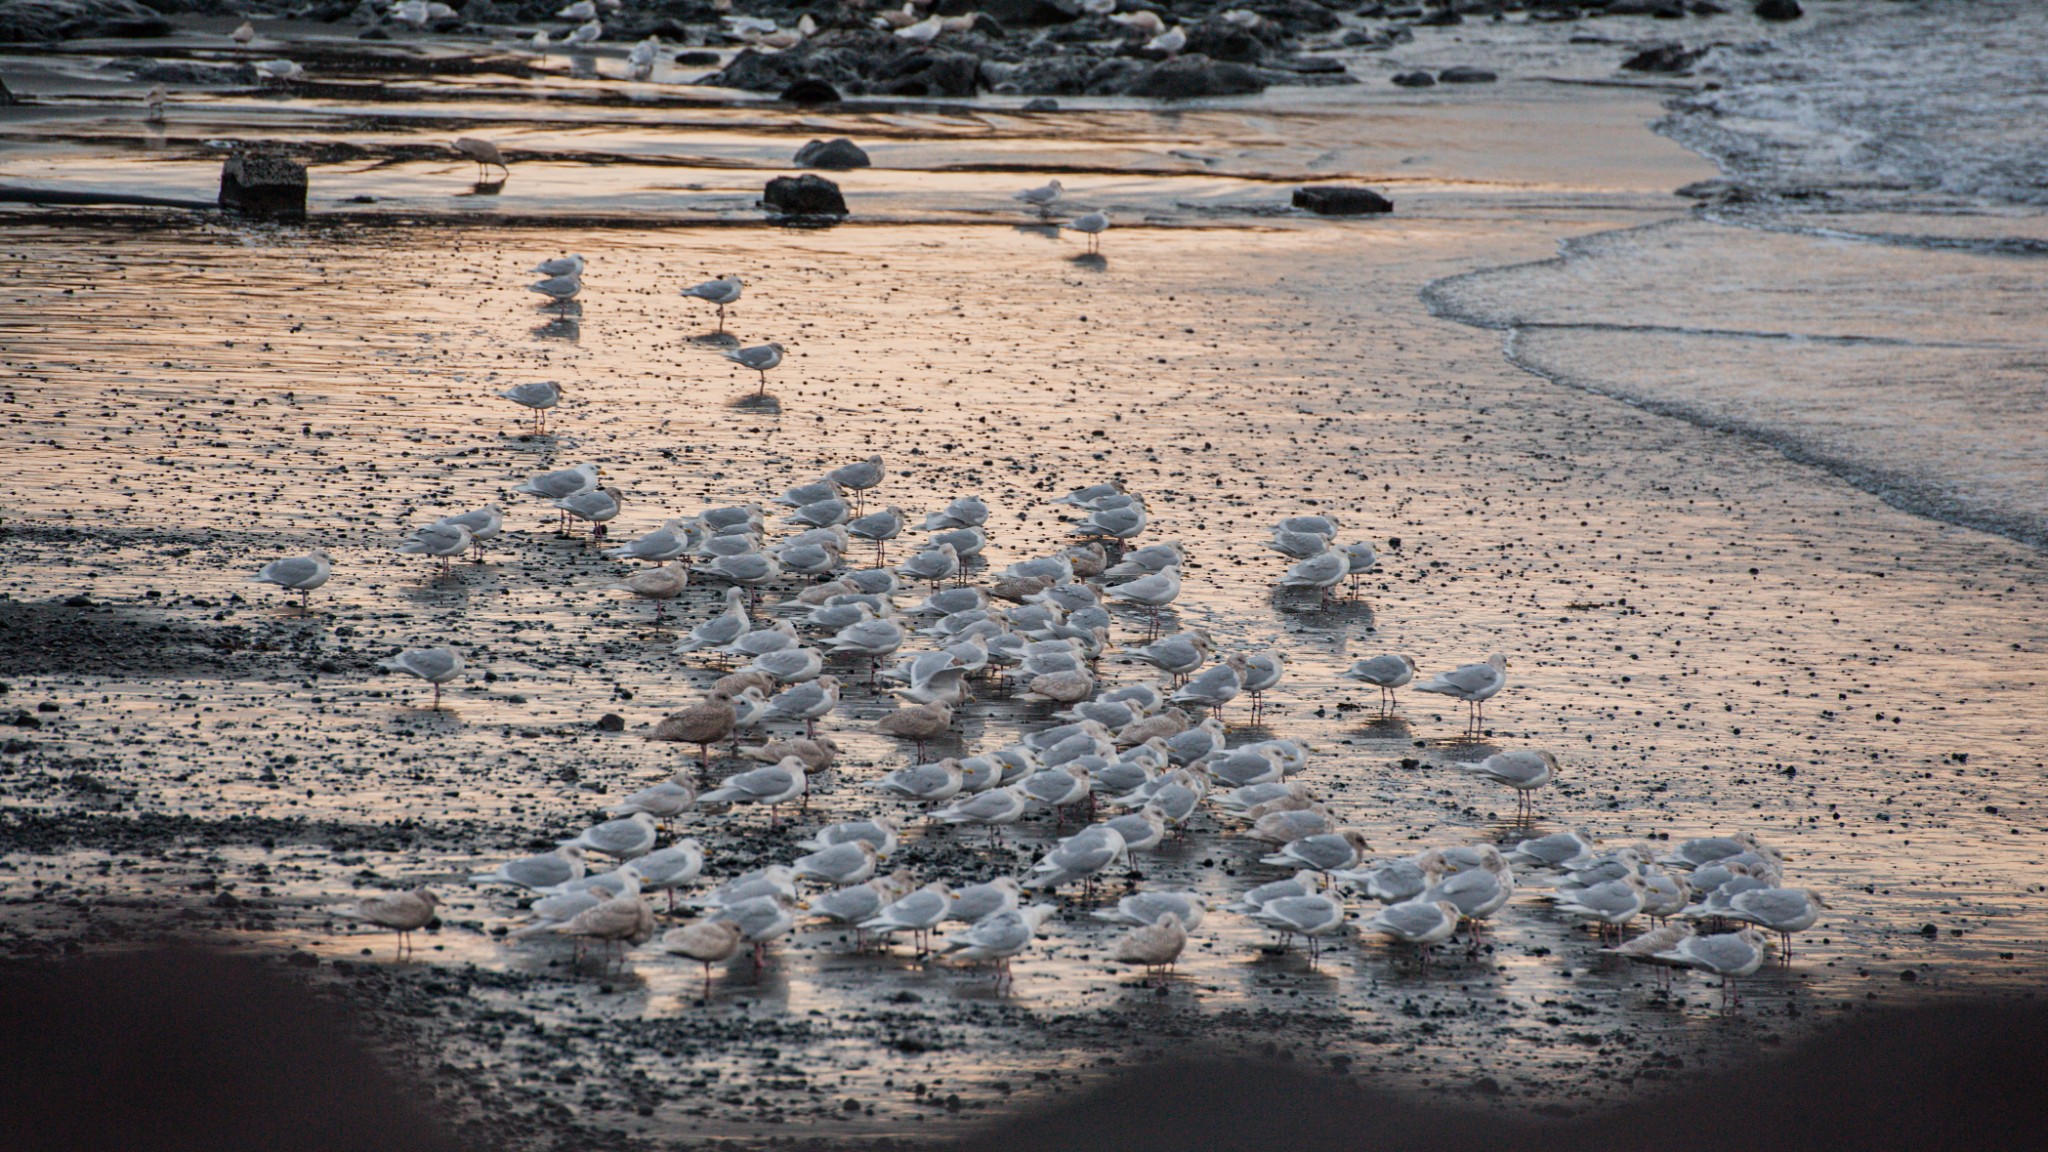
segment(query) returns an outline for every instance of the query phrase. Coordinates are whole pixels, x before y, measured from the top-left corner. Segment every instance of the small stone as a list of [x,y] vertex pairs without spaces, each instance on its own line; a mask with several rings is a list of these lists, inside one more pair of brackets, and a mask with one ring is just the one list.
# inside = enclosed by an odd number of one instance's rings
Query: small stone
[[625,719],[617,713],[606,713],[596,722],[596,726],[600,731],[609,732],[622,732],[625,727]]
[[1775,22],[1785,22],[1800,19],[1803,15],[1803,10],[1797,0],[1758,0],[1753,9],[1754,14],[1760,19]]
[[1441,70],[1436,74],[1439,81],[1446,84],[1489,83],[1498,80],[1497,74],[1489,70],[1473,67],[1460,66]]
[[719,63],[720,57],[717,52],[699,49],[680,51],[672,58],[672,62],[678,67],[713,67]]
[[68,598],[63,602],[65,607],[80,608],[85,608],[93,606],[93,602],[87,594],[79,593]]
[[1392,81],[1395,85],[1404,87],[1419,88],[1435,86],[1437,80],[1430,72],[1417,70],[1398,74],[1393,77]]
[[1060,106],[1057,100],[1047,97],[1039,97],[1031,100],[1024,104],[1021,110],[1027,112],[1049,112],[1058,111]]

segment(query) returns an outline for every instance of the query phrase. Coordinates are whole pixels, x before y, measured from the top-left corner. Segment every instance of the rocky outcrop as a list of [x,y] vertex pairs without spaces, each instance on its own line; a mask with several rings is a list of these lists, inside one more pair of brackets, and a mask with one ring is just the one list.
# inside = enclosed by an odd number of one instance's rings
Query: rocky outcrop
[[152,38],[170,35],[173,26],[158,13],[132,0],[0,0],[0,43],[40,43],[85,38]]
[[938,44],[923,46],[912,44],[879,29],[829,29],[788,50],[771,54],[745,49],[722,70],[705,81],[711,85],[778,92],[804,80],[823,82],[840,92],[913,96],[971,96],[980,89],[980,56]]
[[1122,94],[1161,99],[1180,99],[1249,94],[1263,91],[1268,83],[1260,73],[1241,64],[1215,61],[1200,55],[1186,55],[1153,65],[1130,79],[1122,88]]

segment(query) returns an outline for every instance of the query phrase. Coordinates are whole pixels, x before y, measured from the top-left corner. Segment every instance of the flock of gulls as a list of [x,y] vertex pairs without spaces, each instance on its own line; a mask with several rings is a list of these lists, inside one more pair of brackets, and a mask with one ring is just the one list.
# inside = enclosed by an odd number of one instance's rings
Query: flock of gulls
[[[999,989],[1066,899],[1126,928],[1107,954],[1164,980],[1211,910],[1200,893],[1145,886],[1099,898],[1139,857],[1183,836],[1198,815],[1266,848],[1258,863],[1272,872],[1223,907],[1318,955],[1325,941],[1361,929],[1414,948],[1421,964],[1463,930],[1475,955],[1486,925],[1507,910],[1564,917],[1597,930],[1603,952],[1650,964],[1699,969],[1722,977],[1724,1007],[1734,985],[1819,917],[1820,895],[1786,886],[1783,854],[1746,833],[1689,840],[1661,853],[1648,843],[1606,847],[1581,830],[1502,843],[1444,844],[1401,858],[1376,857],[1362,833],[1341,823],[1315,788],[1313,751],[1284,737],[1233,745],[1224,715],[1241,697],[1255,721],[1288,668],[1285,650],[1226,651],[1203,629],[1163,630],[1182,587],[1185,552],[1177,542],[1140,543],[1150,526],[1144,497],[1111,480],[1053,500],[1073,513],[1071,546],[994,569],[988,562],[990,506],[966,494],[919,518],[891,505],[868,509],[888,473],[875,455],[759,502],[703,509],[603,552],[627,569],[610,588],[650,603],[657,618],[693,583],[724,586],[722,609],[688,625],[673,653],[723,672],[705,699],[662,719],[646,738],[684,747],[673,776],[615,800],[603,821],[549,852],[506,862],[470,881],[532,893],[515,940],[567,936],[605,949],[616,964],[640,944],[704,966],[707,998],[714,967],[749,952],[757,970],[772,943],[808,920],[846,925],[862,950],[906,936],[919,956],[994,968]],[[790,860],[720,879],[699,840],[671,832],[678,820],[809,819],[815,777],[833,769],[840,748],[827,732],[847,692],[888,694],[899,706],[867,727],[906,745],[907,764],[855,785],[902,805],[900,814],[821,824]],[[925,880],[890,862],[907,830],[993,846],[1020,820],[1078,824],[1019,875],[989,851],[990,873],[967,885]],[[1378,563],[1370,543],[1341,541],[1336,517],[1307,513],[1279,520],[1267,545],[1293,563],[1277,583],[1328,600]],[[1403,686],[1466,703],[1465,743],[1481,735],[1482,707],[1507,686],[1508,660],[1497,655],[1424,677],[1411,656],[1389,653],[1360,660],[1342,675],[1380,690],[1382,712],[1396,709]],[[535,474],[513,491],[546,501],[563,527],[584,521],[598,542],[623,501],[596,464]],[[1017,742],[989,752],[927,759],[979,692],[1012,691],[1042,719]],[[1516,748],[1448,768],[1515,791],[1519,827],[1530,828],[1534,797],[1561,769],[1551,752]],[[504,529],[495,504],[420,527],[397,550],[439,561],[482,552]],[[423,889],[361,899],[354,914],[408,937],[435,917],[436,895]],[[381,666],[441,689],[466,669],[453,647],[403,650]],[[271,562],[253,577],[307,597],[331,578],[332,558],[317,553]],[[555,384],[526,384],[504,394],[542,417],[561,397]],[[686,290],[724,312],[743,287],[731,276]],[[1148,675],[1112,682],[1102,663],[1112,648]],[[695,920],[661,931],[684,889]],[[580,258],[541,265],[554,278],[580,276]],[[890,565],[888,546],[908,532],[921,540]],[[712,783],[724,746],[740,764]]]

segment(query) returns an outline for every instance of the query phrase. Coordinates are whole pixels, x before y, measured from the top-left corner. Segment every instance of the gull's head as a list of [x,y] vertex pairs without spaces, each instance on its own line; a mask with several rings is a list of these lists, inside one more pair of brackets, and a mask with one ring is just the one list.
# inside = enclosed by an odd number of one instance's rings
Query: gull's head
[[1508,658],[1501,654],[1495,654],[1490,656],[1487,662],[1489,665],[1500,671],[1505,671],[1509,666]]

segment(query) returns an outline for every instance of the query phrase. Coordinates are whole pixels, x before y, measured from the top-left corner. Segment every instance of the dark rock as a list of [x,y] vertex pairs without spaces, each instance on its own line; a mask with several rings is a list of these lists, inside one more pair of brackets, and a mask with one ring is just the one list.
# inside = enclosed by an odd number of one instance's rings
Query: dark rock
[[1241,64],[1213,61],[1200,55],[1187,55],[1150,66],[1131,79],[1122,89],[1125,95],[1163,99],[1178,99],[1249,94],[1263,91],[1267,82],[1256,72]]
[[1267,53],[1267,45],[1249,30],[1221,21],[1203,21],[1184,26],[1187,38],[1184,52],[1202,55],[1217,61],[1247,64],[1257,64],[1263,61]]
[[[889,33],[871,28],[836,28],[827,30],[786,51],[766,54],[748,48],[706,82],[715,85],[761,91],[784,91],[802,79],[821,81],[840,92],[875,92],[902,95],[970,96],[979,91],[981,62],[977,56],[954,48],[919,46],[898,39]],[[948,38],[954,44],[987,45],[985,39],[956,33]]]
[[1056,0],[988,0],[957,12],[946,12],[941,14],[963,14],[969,10],[977,11],[1008,28],[1049,26],[1074,22],[1080,15],[1078,4]]
[[1245,7],[1293,34],[1329,32],[1341,26],[1341,21],[1334,11],[1311,0],[1259,0]]
[[1797,0],[1758,0],[1753,9],[1754,14],[1760,19],[1768,21],[1781,22],[1797,20],[1803,16],[1803,10]]
[[360,33],[357,38],[363,41],[387,41],[391,39],[391,35],[380,26],[373,26]]
[[1605,14],[1611,16],[1651,16],[1670,19],[1684,17],[1683,5],[1677,0],[1616,0],[1604,8]]
[[93,602],[88,595],[82,593],[71,596],[63,602],[66,607],[79,608],[85,608],[93,606]]
[[1541,8],[1532,10],[1529,17],[1532,22],[1547,23],[1558,23],[1575,21],[1581,18],[1579,10],[1574,7],[1559,7],[1557,8]]
[[4,78],[0,78],[0,107],[13,105],[17,102],[11,92],[5,84]]
[[1452,84],[1473,83],[1491,83],[1498,79],[1496,72],[1480,68],[1459,66],[1441,70],[1436,77],[1442,83]]
[[1415,21],[1416,26],[1428,27],[1460,25],[1463,21],[1463,16],[1453,8],[1446,7],[1427,13],[1421,18]]
[[1058,111],[1060,106],[1057,100],[1045,97],[1038,97],[1027,102],[1022,106],[1021,111],[1036,113]]
[[1293,191],[1292,202],[1294,206],[1321,215],[1342,216],[1391,213],[1394,206],[1392,202],[1377,192],[1365,187],[1337,185],[1299,187]]
[[172,25],[157,12],[132,0],[0,0],[0,43],[33,43],[85,38],[152,38],[171,35]]
[[1713,0],[1694,0],[1688,5],[1688,9],[1694,16],[1705,17],[1726,14],[1729,10]]
[[720,54],[714,51],[701,49],[694,49],[677,52],[672,58],[672,63],[680,67],[709,67],[717,65],[721,59]]
[[133,78],[138,82],[180,85],[248,86],[259,83],[259,72],[250,64],[214,64],[185,60],[155,60],[144,56],[122,60],[121,65],[131,68]]
[[222,172],[219,200],[221,207],[248,215],[293,217],[304,216],[308,189],[307,171],[303,164],[282,155],[258,152],[237,152],[225,161]]
[[1706,49],[1688,50],[1679,42],[1673,41],[1656,44],[1637,53],[1622,63],[1620,67],[1625,70],[1654,73],[1678,73],[1688,71],[1693,63],[1705,53]]
[[1418,70],[1396,74],[1391,81],[1398,86],[1417,88],[1430,87],[1436,84],[1436,78],[1429,72]]
[[848,209],[839,188],[834,182],[815,175],[806,174],[800,177],[778,177],[770,181],[765,190],[762,204],[772,213],[794,216],[843,216],[848,214]]
[[622,732],[625,727],[625,720],[621,715],[614,713],[606,713],[595,723],[598,730],[606,732]]
[[793,161],[799,167],[839,170],[869,167],[871,163],[869,156],[849,139],[841,137],[830,141],[812,140],[798,150]]

